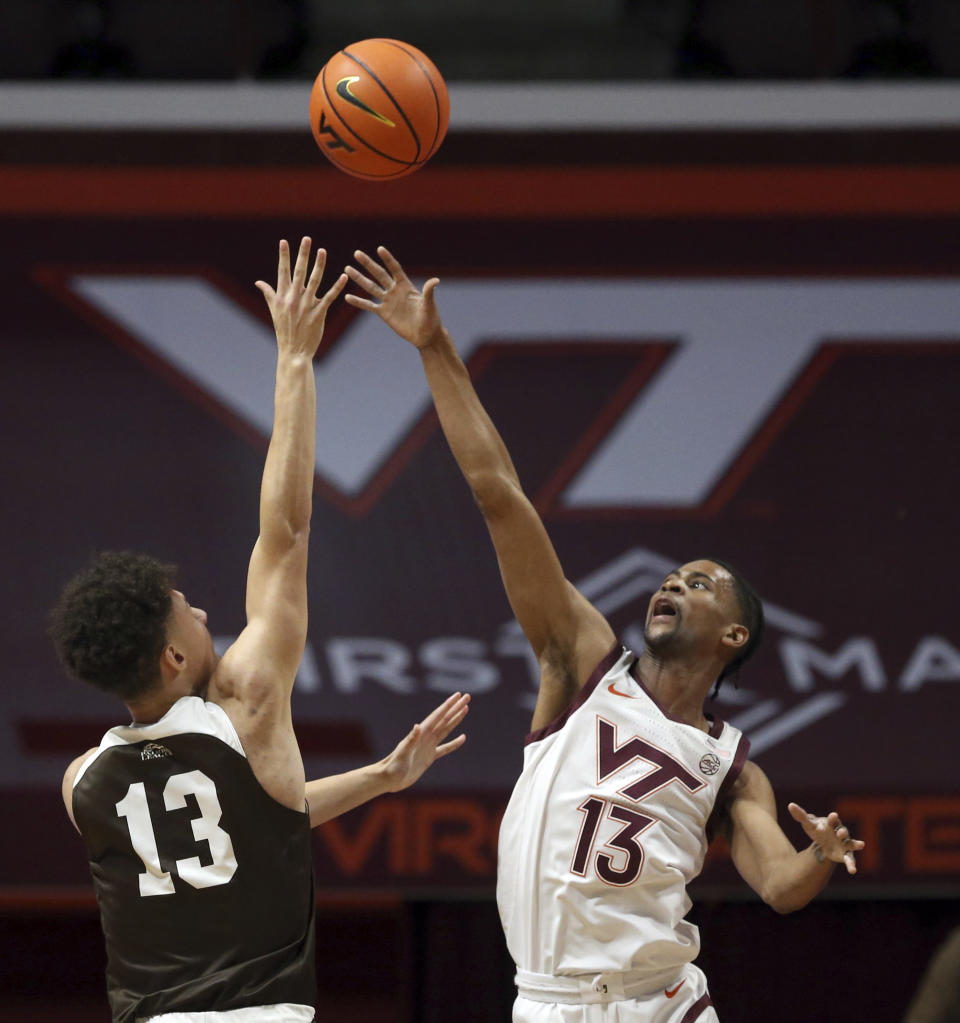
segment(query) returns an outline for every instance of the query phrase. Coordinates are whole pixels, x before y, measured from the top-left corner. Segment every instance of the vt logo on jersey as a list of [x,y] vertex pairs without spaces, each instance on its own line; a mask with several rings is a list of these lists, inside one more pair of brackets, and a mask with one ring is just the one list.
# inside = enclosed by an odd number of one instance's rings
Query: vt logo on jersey
[[336,85],[336,92],[343,99],[389,127],[395,127],[395,123],[385,116],[379,113],[358,97],[351,90],[350,86],[360,80],[360,76],[346,76],[338,81]]
[[637,758],[643,760],[657,768],[620,791],[628,798],[636,802],[674,781],[679,782],[692,793],[699,791],[705,784],[692,775],[676,760],[666,752],[635,736],[618,746],[616,725],[597,717],[598,782],[602,782],[625,767]]
[[[657,822],[654,817],[593,795],[576,808],[584,815],[571,864],[571,872],[584,877],[591,866],[601,881],[612,886],[628,886],[640,877],[645,855],[639,837]],[[673,757],[637,736],[632,736],[619,745],[616,725],[597,716],[597,737],[598,784],[620,771],[637,759],[645,761],[656,768],[619,791],[637,804],[646,796],[677,781],[692,793],[699,791],[705,784],[692,775]],[[604,845],[611,851],[594,850],[598,827],[605,818],[622,826]]]

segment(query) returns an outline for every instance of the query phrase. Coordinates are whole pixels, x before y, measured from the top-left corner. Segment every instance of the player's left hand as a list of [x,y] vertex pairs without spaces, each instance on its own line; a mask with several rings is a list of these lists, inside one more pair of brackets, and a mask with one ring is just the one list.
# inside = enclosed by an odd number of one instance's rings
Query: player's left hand
[[422,291],[418,291],[406,274],[401,264],[384,246],[379,246],[376,251],[381,263],[359,249],[355,251],[354,258],[367,273],[349,265],[345,268],[346,275],[367,293],[369,297],[347,294],[344,299],[350,305],[373,312],[399,335],[419,349],[427,348],[435,339],[442,325],[434,294],[439,281],[435,276],[424,284]]
[[852,838],[848,829],[840,820],[838,813],[832,812],[823,817],[808,813],[796,803],[789,803],[788,808],[791,815],[802,827],[815,846],[819,848],[824,859],[837,863],[844,863],[849,874],[857,873],[855,853],[863,849],[865,842]]
[[382,762],[388,781],[388,791],[399,791],[413,785],[435,761],[459,749],[466,742],[466,736],[462,734],[447,742],[443,741],[463,720],[469,710],[470,694],[454,693],[421,722],[415,725],[396,747]]

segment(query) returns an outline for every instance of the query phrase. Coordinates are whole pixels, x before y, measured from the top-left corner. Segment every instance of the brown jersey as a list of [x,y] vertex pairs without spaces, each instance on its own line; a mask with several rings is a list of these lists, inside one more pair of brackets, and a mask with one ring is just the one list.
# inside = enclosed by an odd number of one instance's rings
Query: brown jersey
[[86,845],[106,942],[108,995],[115,1023],[166,1012],[215,1011],[281,1003],[315,1005],[314,898],[309,814],[284,807],[264,791],[248,763],[234,727],[220,706],[185,696],[156,724],[112,728],[77,773],[73,790],[73,815]]

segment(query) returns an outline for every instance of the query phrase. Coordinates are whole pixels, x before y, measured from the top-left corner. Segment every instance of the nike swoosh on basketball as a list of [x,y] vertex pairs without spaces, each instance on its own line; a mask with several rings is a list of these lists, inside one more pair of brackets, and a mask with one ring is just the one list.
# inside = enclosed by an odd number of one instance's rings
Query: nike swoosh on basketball
[[379,113],[352,93],[350,86],[360,80],[360,76],[347,76],[336,82],[336,92],[343,99],[383,123],[391,127],[396,127],[395,123],[385,116]]
[[615,688],[615,683],[610,683],[608,687],[608,691],[615,695],[617,695],[626,698],[633,699],[637,698],[633,695],[628,693],[624,693]]
[[669,999],[673,998],[685,983],[685,978],[671,990],[665,988],[664,995]]

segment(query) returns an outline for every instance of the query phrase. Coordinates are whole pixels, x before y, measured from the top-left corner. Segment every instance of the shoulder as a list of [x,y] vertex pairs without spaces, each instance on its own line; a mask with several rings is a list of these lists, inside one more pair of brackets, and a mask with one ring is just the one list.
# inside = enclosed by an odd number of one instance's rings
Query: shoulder
[[92,755],[96,753],[99,747],[92,747],[73,760],[66,769],[63,780],[63,787],[72,786],[78,772],[82,766]]
[[219,659],[207,685],[205,699],[226,709],[234,702],[262,717],[269,716],[270,710],[290,704],[288,688],[280,684],[286,676],[285,670],[279,667],[275,658],[270,656],[275,633],[261,617],[249,622],[240,635]]
[[759,809],[776,818],[776,801],[772,786],[767,776],[759,766],[748,760],[731,789],[724,808],[728,817],[734,823],[744,814],[750,815]]
[[83,764],[97,751],[98,747],[93,747],[73,760],[67,768],[62,781],[62,795],[66,811],[72,823],[76,826],[72,809],[72,799],[73,787],[78,773]]
[[739,799],[762,799],[768,797],[773,798],[773,791],[772,786],[766,774],[755,762],[747,760],[732,787],[730,793],[730,801],[733,802]]
[[748,826],[750,822],[771,817],[776,821],[776,802],[772,786],[765,772],[753,762],[748,760],[744,764],[742,769],[722,804],[716,808],[716,831],[724,835],[729,841],[737,828]]

